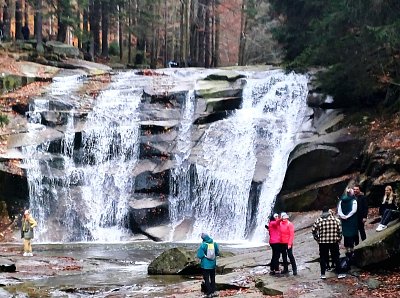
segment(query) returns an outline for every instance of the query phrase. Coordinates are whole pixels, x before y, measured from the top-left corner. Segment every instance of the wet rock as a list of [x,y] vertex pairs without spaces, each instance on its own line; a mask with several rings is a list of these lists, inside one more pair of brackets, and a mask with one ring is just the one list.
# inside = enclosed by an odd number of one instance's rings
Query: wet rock
[[[136,222],[141,226],[153,226],[162,224],[167,222],[169,218],[168,207],[168,201],[160,195],[148,195],[146,197],[130,200],[129,205],[129,213],[134,217]],[[137,194],[135,197],[138,198]]]
[[173,240],[176,241],[181,241],[186,239],[187,237],[187,235],[191,235],[193,230],[194,219],[190,218],[185,218],[180,224],[175,227],[174,231]]
[[61,42],[53,41],[47,41],[46,46],[50,51],[51,52],[57,55],[64,55],[71,58],[78,58],[80,55],[79,49],[71,45],[68,45]]
[[0,259],[0,272],[14,272],[16,271],[16,267],[15,263],[7,259],[1,258]]
[[373,290],[378,289],[381,285],[382,283],[378,280],[374,278],[371,278],[367,280],[366,283],[369,290]]
[[212,74],[206,77],[204,80],[215,81],[224,81],[233,82],[239,79],[244,78],[245,78],[245,76],[233,71],[226,70],[224,71],[220,71]]
[[[282,188],[282,192],[299,189],[307,185],[323,180],[340,176],[348,173],[357,167],[359,155],[364,144],[362,139],[346,134],[344,130],[326,136],[322,139],[297,146],[291,154],[289,158],[289,163]],[[304,175],[306,169],[307,175]]]
[[279,296],[284,294],[282,291],[268,287],[263,280],[259,279],[257,279],[255,283],[255,286],[264,294],[262,295],[275,296]]
[[336,178],[324,180],[307,186],[302,189],[287,193],[282,192],[278,195],[275,207],[276,210],[296,211],[300,211],[321,210],[324,205],[331,207],[337,206],[337,197],[341,195],[350,181],[358,175],[355,173]]
[[148,267],[148,274],[152,275],[167,274],[172,274],[170,275],[179,274],[199,274],[200,272],[199,262],[195,258],[195,253],[182,248],[176,247],[178,248],[173,248],[163,252],[163,253],[151,262]]

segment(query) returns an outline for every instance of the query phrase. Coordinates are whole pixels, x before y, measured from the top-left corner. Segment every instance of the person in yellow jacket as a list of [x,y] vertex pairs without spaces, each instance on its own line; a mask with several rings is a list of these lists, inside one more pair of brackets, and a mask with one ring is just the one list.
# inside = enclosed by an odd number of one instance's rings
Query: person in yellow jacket
[[35,220],[31,215],[29,210],[25,210],[22,221],[21,230],[21,238],[23,238],[24,247],[24,251],[23,256],[33,256],[32,251],[31,240],[34,236],[33,229],[37,226],[37,222]]

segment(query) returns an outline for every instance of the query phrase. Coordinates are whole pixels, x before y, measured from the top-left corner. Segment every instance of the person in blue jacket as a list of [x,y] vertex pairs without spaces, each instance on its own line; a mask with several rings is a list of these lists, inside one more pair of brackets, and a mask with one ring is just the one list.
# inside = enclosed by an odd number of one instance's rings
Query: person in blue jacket
[[202,240],[203,240],[197,251],[197,256],[200,260],[200,265],[202,269],[203,277],[205,284],[205,291],[206,297],[212,297],[217,294],[215,293],[216,289],[215,285],[216,263],[216,257],[219,256],[219,247],[208,234],[202,232],[201,236]]

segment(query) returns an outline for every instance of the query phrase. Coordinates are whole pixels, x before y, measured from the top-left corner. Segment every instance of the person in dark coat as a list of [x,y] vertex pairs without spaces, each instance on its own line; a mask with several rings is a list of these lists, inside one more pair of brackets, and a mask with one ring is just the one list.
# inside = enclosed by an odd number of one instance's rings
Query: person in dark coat
[[359,239],[360,237],[362,242],[366,239],[365,224],[366,220],[367,222],[368,210],[368,202],[366,196],[361,192],[360,185],[355,185],[353,188],[355,199],[356,197],[357,203],[357,211],[358,229],[358,233],[356,238],[355,239],[355,245],[359,245]]
[[[206,297],[212,297],[215,293],[216,289],[215,285],[216,263],[216,257],[219,256],[219,247],[217,243],[213,241],[213,240],[208,234],[202,233],[201,237],[203,241],[197,251],[197,256],[200,260],[200,266],[202,269],[204,282],[205,282]],[[213,257],[210,257],[208,250],[214,248]]]
[[388,225],[389,222],[397,219],[400,218],[400,205],[396,196],[393,192],[392,188],[389,184],[385,189],[385,193],[381,207],[383,211],[382,216],[380,223],[375,231],[379,232],[386,229]]
[[[348,188],[345,195],[342,196],[338,205],[338,214],[342,224],[342,232],[344,240],[344,244],[346,251],[346,256],[350,261],[353,260],[354,254],[354,248],[356,240],[358,236],[358,230],[357,207],[357,201],[354,195],[354,189]],[[338,278],[344,278],[346,275],[342,273],[338,275]]]
[[355,243],[355,239],[358,234],[358,228],[357,209],[358,207],[356,198],[354,197],[354,193],[352,189],[347,189],[346,194],[342,196],[338,205],[338,214],[340,218],[342,225],[342,230],[344,241],[344,245],[346,249],[346,256],[352,257],[354,249]]
[[21,28],[23,29],[21,29],[24,40],[29,40],[30,34],[30,30],[28,25],[26,24]]
[[390,209],[396,209],[396,197],[391,186],[389,185],[388,184],[385,188],[385,191],[383,199],[380,207],[379,208],[379,213],[382,217],[384,214],[385,210]]

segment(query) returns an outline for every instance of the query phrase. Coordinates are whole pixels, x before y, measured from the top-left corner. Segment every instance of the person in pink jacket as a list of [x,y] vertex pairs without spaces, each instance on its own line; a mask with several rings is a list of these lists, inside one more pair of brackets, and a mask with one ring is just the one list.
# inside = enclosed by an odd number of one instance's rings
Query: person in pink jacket
[[289,273],[288,269],[288,263],[286,258],[285,253],[286,252],[289,259],[292,267],[293,275],[297,275],[297,267],[295,259],[293,255],[294,230],[294,226],[293,225],[289,220],[289,216],[284,212],[281,213],[280,229],[282,248],[282,252],[283,258],[284,270],[280,273],[285,274]]
[[270,265],[270,275],[275,275],[278,271],[279,273],[279,262],[280,254],[281,248],[280,250],[281,242],[280,244],[281,239],[280,230],[279,224],[281,220],[276,212],[270,219],[269,224],[265,226],[268,229],[269,233],[269,243],[272,250],[272,255]]

